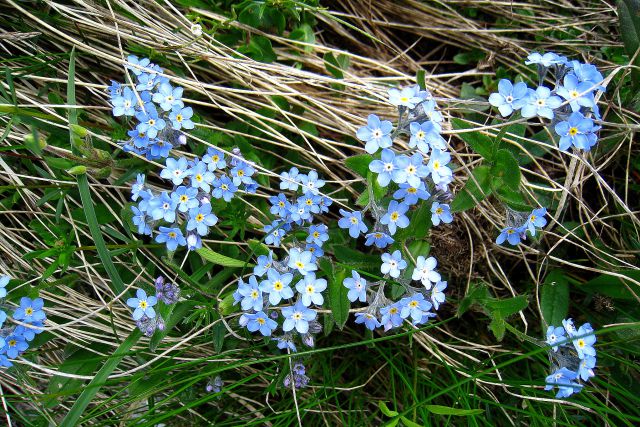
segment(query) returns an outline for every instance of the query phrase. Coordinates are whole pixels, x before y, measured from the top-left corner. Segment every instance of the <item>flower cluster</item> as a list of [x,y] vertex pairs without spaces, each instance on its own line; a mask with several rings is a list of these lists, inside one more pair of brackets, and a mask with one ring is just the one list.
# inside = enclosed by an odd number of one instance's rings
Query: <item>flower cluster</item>
[[[452,170],[448,166],[451,159],[445,140],[441,135],[443,118],[429,92],[417,86],[389,90],[389,102],[398,108],[399,120],[395,130],[390,121],[382,121],[376,114],[369,115],[366,125],[357,130],[356,136],[365,143],[365,152],[375,154],[381,149],[380,154],[369,163],[369,170],[376,175],[377,182],[382,189],[393,185],[391,198],[384,206],[379,206],[371,189],[367,205],[362,211],[350,212],[339,210],[342,216],[338,224],[340,228],[347,229],[353,239],[365,234],[365,245],[383,249],[395,243],[394,237],[398,230],[409,227],[410,221],[407,215],[411,208],[422,203],[431,203],[431,218],[433,225],[453,222],[453,217],[447,202],[451,196],[447,188],[453,178]],[[424,323],[436,314],[430,311],[445,300],[443,291],[447,285],[435,270],[438,261],[433,257],[418,256],[411,279],[402,273],[408,266],[399,249],[381,254],[381,272],[384,276],[383,280],[370,284],[356,271],[342,283],[349,289],[348,297],[351,302],[369,303],[364,311],[356,314],[356,323],[362,323],[371,330],[381,326],[386,330],[400,326],[404,320],[409,320],[415,325]],[[385,286],[389,278],[404,287],[406,296],[395,302],[385,297]],[[403,134],[409,137],[408,146],[411,150],[406,154],[398,154],[392,149],[394,138]],[[371,233],[362,216],[369,210],[376,223]],[[419,280],[423,286],[419,288],[410,287],[411,280]]]
[[596,363],[596,351],[594,347],[596,337],[593,329],[589,323],[585,323],[577,329],[574,325],[572,319],[564,319],[560,327],[549,326],[546,335],[546,343],[551,346],[550,357],[553,372],[546,379],[545,391],[558,387],[557,398],[564,398],[581,391],[584,382],[595,376],[594,370]]
[[[283,259],[279,261],[272,250],[258,257],[253,272],[246,281],[240,279],[234,295],[234,304],[240,304],[243,312],[238,323],[250,331],[269,337],[273,336],[278,348],[296,352],[298,341],[312,348],[315,342],[314,335],[322,331],[317,319],[317,309],[323,306],[327,280],[316,275],[318,258],[324,255],[323,245],[329,238],[327,225],[320,223],[314,224],[315,216],[327,212],[333,200],[319,193],[319,189],[324,186],[324,182],[313,169],[306,176],[294,167],[280,175],[280,189],[293,191],[293,196],[290,200],[283,192],[270,197],[271,212],[277,219],[264,227],[266,243],[280,248],[286,235],[296,229],[305,231],[306,237],[302,243],[292,237],[292,245]],[[295,377],[294,384],[307,384]],[[304,378],[304,369],[300,375]]]
[[255,193],[258,185],[252,178],[255,170],[252,163],[244,159],[238,149],[234,149],[228,163],[224,154],[220,150],[210,147],[202,158],[197,157],[193,160],[168,158],[159,176],[172,182],[173,188],[171,192],[154,193],[145,183],[145,175],[139,174],[136,181],[132,186],[132,201],[140,200],[136,206],[131,206],[133,213],[133,222],[137,227],[140,234],[152,235],[157,225],[159,231],[155,238],[157,242],[166,244],[168,250],[174,251],[180,246],[186,246],[190,251],[202,247],[202,240],[209,232],[209,228],[217,224],[218,218],[212,210],[211,197],[229,202],[240,189],[248,193]]
[[[10,359],[15,359],[26,351],[35,336],[43,331],[46,315],[43,310],[44,302],[41,298],[32,299],[27,297],[21,297],[19,307],[15,308],[13,312],[13,319],[18,324],[9,326],[4,324],[8,316],[6,310],[8,307],[3,304],[0,305],[0,367],[11,367],[13,365]],[[7,294],[6,287],[10,280],[10,277],[6,275],[0,275],[0,300],[4,300]]]
[[108,88],[111,96],[112,112],[114,117],[126,116],[134,117],[137,123],[134,129],[128,131],[129,140],[122,142],[125,151],[143,155],[150,160],[168,157],[171,149],[176,145],[186,143],[186,136],[182,131],[195,128],[192,120],[193,108],[185,107],[182,97],[184,88],[172,86],[168,78],[160,75],[164,72],[158,65],[151,63],[148,58],[139,59],[135,54],[127,57],[127,68],[133,75],[135,81],[132,86],[123,85],[114,81]]
[[133,309],[132,317],[140,331],[148,337],[152,336],[156,330],[163,331],[165,327],[164,319],[160,315],[156,313],[156,309],[154,308],[159,301],[168,306],[174,304],[179,300],[180,294],[180,290],[177,285],[165,281],[163,276],[158,276],[154,282],[156,292],[155,296],[147,296],[147,293],[142,289],[137,289],[135,298],[128,298],[127,305]]
[[502,229],[496,240],[496,244],[503,244],[505,241],[514,246],[519,244],[521,241],[526,239],[528,231],[533,238],[536,233],[536,229],[544,227],[547,223],[545,216],[547,212],[546,208],[543,207],[532,210],[525,218],[520,212],[508,211],[507,221],[508,225]]
[[[524,82],[513,83],[506,79],[500,80],[497,93],[492,93],[489,98],[490,104],[497,108],[504,118],[519,110],[523,118],[537,117],[550,120],[556,134],[559,138],[559,148],[565,152],[571,147],[588,151],[596,144],[598,138],[596,132],[600,129],[590,116],[600,119],[599,109],[595,100],[596,92],[606,90],[602,85],[604,78],[594,65],[568,59],[552,52],[548,52],[544,54],[535,53],[530,54],[525,64],[536,64],[538,69],[539,84],[536,89],[529,88]],[[554,89],[545,86],[546,74],[551,74],[551,79],[554,83]]]

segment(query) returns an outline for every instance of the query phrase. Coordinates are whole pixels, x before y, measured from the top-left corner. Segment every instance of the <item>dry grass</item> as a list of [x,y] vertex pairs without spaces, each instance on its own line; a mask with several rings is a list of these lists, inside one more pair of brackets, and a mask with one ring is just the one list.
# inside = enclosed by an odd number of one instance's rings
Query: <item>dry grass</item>
[[[222,45],[208,35],[193,37],[185,10],[175,8],[171,2],[105,1],[106,7],[87,2],[45,1],[40,12],[24,2],[0,0],[0,49],[11,54],[38,58],[51,77],[29,72],[14,78],[19,107],[32,108],[54,117],[50,124],[66,129],[65,107],[48,101],[47,88],[66,83],[66,62],[47,62],[50,53],[64,53],[75,47],[78,53],[76,81],[78,100],[92,129],[110,129],[106,85],[108,78],[121,79],[129,43],[162,53],[184,76],[167,72],[173,82],[184,87],[187,100],[207,121],[201,127],[226,133],[225,125],[231,118],[259,127],[266,137],[243,134],[253,145],[282,159],[282,169],[291,165],[286,153],[298,152],[300,168],[315,168],[328,179],[350,189],[354,199],[336,201],[351,206],[357,194],[350,186],[358,180],[344,167],[344,159],[363,150],[348,140],[370,112],[391,118],[395,113],[385,102],[388,87],[413,83],[416,70],[427,70],[427,86],[439,100],[446,117],[457,115],[467,102],[458,99],[462,82],[477,82],[500,65],[520,71],[523,56],[532,49],[558,49],[550,29],[577,36],[562,43],[564,51],[597,63],[612,76],[629,70],[595,59],[598,48],[619,46],[607,30],[618,22],[613,7],[604,1],[547,1],[533,2],[455,1],[433,2],[383,0],[330,2],[328,12],[319,13],[318,43],[311,46],[263,33],[277,44],[278,63],[260,64]],[[445,267],[451,267],[453,293],[462,296],[472,281],[489,282],[497,295],[519,295],[509,277],[512,268],[525,269],[531,283],[539,285],[550,264],[587,275],[634,267],[637,250],[629,249],[629,232],[639,241],[638,204],[629,188],[633,140],[628,128],[637,129],[638,116],[618,103],[614,87],[601,102],[605,122],[615,112],[630,122],[623,125],[606,124],[608,137],[617,144],[608,151],[585,156],[555,152],[523,169],[525,190],[534,198],[534,190],[543,190],[549,198],[560,202],[545,233],[545,245],[524,245],[514,249],[498,247],[492,242],[506,215],[502,206],[485,200],[474,212],[459,215],[454,224],[433,233],[434,250]],[[0,371],[0,382],[5,392],[39,394],[44,391],[35,385],[57,373],[65,345],[72,344],[103,356],[111,352],[132,328],[128,309],[97,270],[92,252],[79,250],[72,255],[82,263],[68,271],[77,278],[74,284],[57,283],[57,292],[42,291],[51,317],[60,319],[47,327],[57,338],[47,345],[30,371],[33,381],[29,387]],[[36,203],[44,195],[41,185],[74,184],[21,175],[0,156],[0,184],[16,186],[22,201],[17,209],[3,212],[0,243],[1,271],[35,283],[54,259],[23,260],[20,254],[47,246],[27,224],[55,214],[55,202]],[[504,350],[498,345],[469,341],[449,324],[437,334],[416,334],[415,341],[431,356],[467,376],[464,365]],[[112,377],[123,378],[157,361],[171,357],[178,361],[198,360],[216,354],[209,344],[199,339],[213,324],[166,340],[142,367],[127,357]],[[92,180],[93,199],[110,207],[117,221],[104,227],[116,232],[126,227],[118,214],[130,195],[128,187],[113,184],[124,171],[116,169],[108,180]],[[151,251],[141,249],[136,260],[122,254],[116,260],[140,280],[152,281],[145,267],[152,266],[169,277],[173,275]],[[447,134],[459,167],[455,180],[460,186],[481,158],[467,150],[452,130]],[[77,247],[90,238],[86,227],[71,218],[73,209],[81,207],[78,200],[65,198],[61,218],[73,226],[71,233]],[[349,55],[350,67],[341,81],[328,76],[321,56],[327,52]],[[448,59],[458,50],[480,49],[488,58],[475,69],[462,70]],[[277,109],[273,95],[284,97],[290,104],[304,108],[304,114],[281,111],[285,120],[273,120],[255,112],[262,108]],[[495,381],[478,381],[479,392],[496,401],[497,387],[514,394],[495,371]],[[482,16],[503,20],[509,29],[495,30],[491,23],[466,17],[462,9],[476,7]],[[29,127],[14,125],[2,145],[20,145]],[[239,27],[243,25],[205,10],[190,10],[217,23]],[[590,261],[578,264],[559,255],[567,250],[583,251]],[[317,125],[318,136],[297,127],[302,120]],[[244,401],[243,406],[269,412],[268,403]],[[378,39],[379,43],[335,20],[336,16]],[[562,219],[569,216],[581,220],[574,228],[564,229]],[[25,62],[13,58],[2,65],[18,70]],[[279,129],[301,136],[306,144],[300,146]],[[557,15],[558,6],[576,10],[576,15]],[[495,137],[500,127],[487,125],[481,131]],[[119,148],[109,137],[95,132],[92,136]],[[40,13],[64,16],[54,25]],[[505,140],[518,146],[523,139],[509,133]],[[15,31],[18,18],[32,31]],[[532,12],[532,17],[513,12],[522,7]],[[33,156],[33,163],[46,170],[46,163]],[[289,60],[301,63],[300,69],[283,64]],[[620,228],[622,220],[632,224],[633,230]],[[71,402],[62,401],[58,410],[63,413]],[[97,342],[106,345],[108,350],[93,350]],[[525,333],[529,326],[524,315],[520,317]],[[136,349],[149,352],[143,340]],[[87,379],[92,376],[64,374],[69,377]],[[631,289],[640,302],[640,288]],[[256,210],[254,222],[264,219]],[[8,124],[8,116],[1,116],[0,123]]]

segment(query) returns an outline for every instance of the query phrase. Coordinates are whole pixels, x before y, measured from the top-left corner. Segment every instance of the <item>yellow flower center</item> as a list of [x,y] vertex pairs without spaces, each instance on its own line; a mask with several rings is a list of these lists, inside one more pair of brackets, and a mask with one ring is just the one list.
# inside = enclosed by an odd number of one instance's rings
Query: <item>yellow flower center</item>
[[257,290],[253,290],[250,295],[253,299],[257,299],[259,294],[258,294]]
[[409,100],[409,98],[405,96],[404,96],[400,98],[400,101],[403,103],[407,103]]
[[169,232],[168,235],[171,239],[174,239],[176,237],[176,233],[174,232]]
[[31,316],[33,313],[33,309],[34,308],[30,307],[26,309],[25,312],[26,315]]
[[394,222],[398,220],[399,216],[398,212],[393,212],[390,216],[391,220],[394,221]]
[[204,217],[204,215],[202,214],[198,214],[195,219],[199,222],[203,221]]
[[313,234],[314,238],[319,238],[320,234],[318,231],[315,231]]
[[299,312],[295,312],[292,316],[293,319],[296,320],[301,320],[302,318],[302,314]]
[[242,170],[238,170],[237,175],[241,177],[244,176],[244,171]]
[[12,347],[16,346],[17,345],[17,341],[15,340],[10,340],[8,343],[9,346]]
[[199,182],[200,182],[204,179],[203,178],[201,174],[197,174],[195,177],[195,179]]
[[182,202],[186,202],[188,201],[188,197],[186,195],[182,195],[180,198],[181,203]]
[[282,282],[278,281],[275,281],[273,285],[274,290],[279,291],[281,291],[283,288],[283,286]]
[[411,301],[408,305],[412,308],[416,308],[418,306],[418,302],[414,300],[415,301]]
[[410,187],[407,189],[407,193],[412,194],[413,194],[417,193],[417,189],[412,187]]
[[586,347],[584,346],[586,345],[584,340],[583,339],[579,339],[578,342],[578,347],[582,348]]
[[354,217],[352,217],[351,216],[350,221],[352,224],[356,224],[358,223],[358,219]]
[[213,161],[217,163],[219,160],[220,159],[218,155],[214,155],[212,158]]
[[176,121],[181,122],[183,120],[183,116],[181,114],[177,114],[179,115],[176,115]]
[[300,261],[298,261],[295,263],[297,268],[300,269],[304,268],[304,264]]
[[439,207],[436,210],[436,214],[440,215],[441,214],[443,213],[443,209]]
[[577,98],[579,95],[578,91],[574,90],[570,92],[570,96],[573,98]]
[[139,308],[146,309],[148,305],[146,300],[140,300],[139,303]]
[[398,313],[398,309],[395,307],[391,307],[389,311],[390,314],[396,314]]
[[155,122],[155,120],[154,119],[150,119],[148,122],[149,126],[154,126]]
[[424,131],[419,131],[420,132],[417,132],[416,136],[418,137],[416,138],[422,139],[426,136],[425,135]]
[[312,285],[308,285],[306,289],[307,293],[312,294],[316,291],[315,290],[313,286]]
[[577,134],[578,134],[578,129],[575,127],[571,127],[569,130],[569,135],[574,136]]
[[435,169],[439,169],[440,165],[441,164],[437,161],[435,161],[433,165],[434,170]]
[[255,320],[259,323],[257,324],[264,325],[265,323],[265,319],[261,317],[259,317]]

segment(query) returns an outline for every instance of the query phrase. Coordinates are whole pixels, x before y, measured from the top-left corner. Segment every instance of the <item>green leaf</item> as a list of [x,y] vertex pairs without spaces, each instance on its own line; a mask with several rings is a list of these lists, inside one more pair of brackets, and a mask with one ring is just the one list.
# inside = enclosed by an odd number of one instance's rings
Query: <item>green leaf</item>
[[326,52],[323,57],[325,66],[328,72],[332,74],[336,78],[341,80],[344,76],[343,71],[347,70],[349,66],[349,57],[344,54],[340,54],[336,57],[330,52]]
[[504,337],[505,331],[505,322],[503,317],[499,311],[495,312],[491,315],[491,321],[489,327],[492,332],[498,341],[502,341]]
[[526,212],[532,209],[520,191],[515,191],[506,185],[501,185],[502,181],[500,178],[492,180],[492,188],[493,192],[497,198],[506,204],[512,209],[521,212]]
[[80,418],[99,390],[106,382],[109,376],[124,357],[129,355],[129,351],[140,338],[142,334],[138,329],[135,329],[110,357],[83,390],[82,392],[60,424],[60,427],[74,427],[78,425]]
[[252,35],[248,45],[242,46],[238,49],[238,51],[245,54],[255,60],[260,62],[269,63],[274,62],[277,58],[275,51],[273,49],[271,41],[267,38],[259,35]]
[[[473,131],[471,132],[463,132],[456,134],[459,137],[465,142],[477,153],[489,161],[492,161],[495,153],[495,143],[487,136],[482,134],[478,131]],[[454,130],[467,130],[472,129],[476,126],[457,118],[452,118],[451,122]]]
[[343,281],[347,276],[347,270],[341,267],[337,267],[333,275],[327,277],[329,286],[329,303],[333,317],[337,326],[341,329],[344,327],[348,318],[350,305],[349,301],[347,297],[348,289],[343,285]]
[[482,165],[477,167],[472,171],[472,175],[467,181],[464,186],[459,192],[452,202],[450,207],[452,212],[459,212],[467,210],[473,207],[478,203],[491,194],[490,175],[490,166]]
[[366,178],[369,172],[369,165],[373,158],[370,154],[362,154],[360,155],[352,156],[347,158],[344,162],[347,167],[355,172],[362,177]]
[[[308,24],[304,23],[290,33],[289,38],[293,40],[298,40],[305,43],[310,44],[315,44],[315,35],[312,27]],[[304,46],[304,51],[308,53],[312,52],[314,46]]]
[[[596,293],[607,296],[612,298],[628,300],[634,300],[635,296],[629,289],[633,290],[636,294],[640,293],[639,286],[629,280],[608,274],[603,274],[580,286],[580,289],[592,293]],[[625,276],[636,281],[640,281],[640,270],[620,270],[617,273]]]
[[483,301],[489,298],[489,294],[486,285],[482,284],[472,284],[464,298],[459,303],[456,315],[459,319],[471,306],[479,302],[479,301]]
[[406,427],[423,427],[423,425],[417,423],[412,421],[406,417],[405,416],[401,416],[400,419]]
[[390,410],[384,401],[379,401],[378,405],[380,410],[385,416],[390,417],[395,417],[399,415],[400,414],[396,411]]
[[372,190],[373,195],[376,202],[380,203],[386,194],[387,194],[388,188],[381,186],[378,182],[376,174],[370,171],[367,176],[368,185]]
[[[618,3],[618,14],[620,21],[620,34],[626,51],[630,58],[634,56],[640,47],[640,0],[620,0]],[[635,88],[640,84],[640,72],[636,68],[632,72],[632,80]],[[640,67],[640,55],[637,55],[632,65]]]
[[471,415],[476,415],[484,413],[484,409],[466,409],[454,408],[445,406],[437,405],[424,405],[429,412],[440,415],[466,416]]
[[410,224],[406,229],[399,229],[394,237],[396,241],[403,241],[409,239],[409,238],[420,239],[427,237],[432,226],[431,213],[431,205],[425,202],[421,202],[418,208],[411,213]]
[[521,295],[512,298],[504,299],[499,299],[501,300],[491,298],[483,302],[484,307],[486,307],[490,312],[495,313],[499,313],[505,318],[518,312],[522,310],[528,306],[528,300],[526,295]]
[[195,251],[204,258],[204,259],[217,265],[220,265],[226,267],[253,267],[254,265],[245,261],[232,258],[213,251],[207,248],[203,247]]
[[264,255],[268,255],[270,251],[268,247],[263,243],[257,240],[253,239],[249,239],[247,242],[249,246],[253,252],[253,254],[257,256]]
[[568,313],[569,301],[569,284],[562,270],[552,270],[547,275],[542,286],[541,293],[541,300],[540,300],[542,315],[545,325],[560,326],[563,319],[565,319]]
[[496,152],[494,165],[491,169],[491,174],[494,178],[499,178],[508,186],[513,190],[517,191],[519,188],[521,178],[521,174],[517,160],[511,152],[505,149],[501,149]]
[[425,90],[426,88],[426,83],[425,78],[426,74],[425,70],[421,69],[417,71],[416,80],[417,83],[421,90]]

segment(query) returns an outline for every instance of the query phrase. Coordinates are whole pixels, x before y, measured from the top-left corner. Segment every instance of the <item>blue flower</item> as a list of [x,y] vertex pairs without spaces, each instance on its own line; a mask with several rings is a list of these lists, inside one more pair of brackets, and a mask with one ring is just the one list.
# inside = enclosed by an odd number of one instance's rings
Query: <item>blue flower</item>
[[284,332],[289,332],[295,328],[300,334],[306,334],[309,329],[309,322],[315,319],[318,313],[315,310],[305,307],[302,301],[297,301],[295,305],[283,308],[282,313],[285,319],[282,326]]
[[521,240],[525,237],[525,227],[516,227],[508,226],[503,228],[500,233],[496,240],[497,245],[503,244],[506,240],[510,244],[514,246],[519,244]]
[[386,187],[392,179],[397,182],[396,177],[399,172],[396,157],[393,151],[389,149],[383,149],[381,153],[381,160],[376,159],[370,162],[369,167],[370,171],[378,174],[377,181],[382,187]]
[[368,246],[375,244],[376,247],[380,248],[384,248],[394,242],[393,238],[385,233],[381,232],[374,232],[366,235],[365,245]]
[[262,310],[263,306],[263,300],[262,293],[259,288],[259,285],[255,276],[251,275],[249,278],[249,283],[247,284],[240,279],[238,285],[238,290],[237,290],[240,300],[242,309],[246,311],[252,309],[256,311]]
[[147,296],[146,292],[142,289],[137,289],[136,294],[136,298],[130,298],[126,301],[128,306],[134,309],[132,317],[135,321],[141,319],[143,315],[147,316],[149,318],[155,318],[156,314],[153,307],[157,302],[157,298],[154,296]]
[[284,231],[283,226],[279,221],[275,221],[270,225],[266,225],[263,230],[267,234],[265,238],[265,244],[270,245],[279,246],[282,238],[285,234],[285,229]]
[[268,269],[272,267],[273,263],[273,252],[270,250],[268,255],[260,255],[257,259],[257,264],[254,268],[253,273],[258,276],[261,277],[266,273]]
[[186,237],[186,245],[188,250],[191,251],[199,249],[202,247],[202,242],[201,238],[197,233],[189,232]]
[[0,298],[4,298],[7,294],[6,287],[10,280],[10,276],[6,275],[0,275]]
[[220,151],[212,147],[209,147],[206,154],[203,156],[202,161],[208,165],[208,169],[212,172],[218,169],[223,170],[226,166],[226,162],[224,154]]
[[189,211],[189,219],[186,227],[187,231],[195,230],[201,236],[206,236],[209,231],[209,227],[214,226],[218,222],[218,218],[212,211],[212,207],[210,203],[206,203],[201,206],[194,208]]
[[421,179],[429,175],[430,171],[423,163],[423,157],[420,153],[416,153],[409,157],[402,155],[397,157],[396,162],[397,172],[395,173],[393,178],[396,183],[401,184],[406,182],[413,187],[418,188],[421,183]]
[[311,191],[307,191],[303,196],[298,198],[297,203],[299,206],[304,205],[306,211],[315,214],[320,213],[320,204],[322,197],[318,195],[314,195]]
[[561,97],[556,96],[552,96],[549,88],[540,85],[536,90],[528,89],[528,93],[523,106],[522,105],[521,113],[522,117],[527,118],[535,116],[543,117],[549,119],[553,119],[554,115],[553,110],[559,108],[562,103]]
[[327,225],[321,224],[319,225],[312,225],[309,227],[308,234],[306,241],[308,243],[314,243],[319,246],[322,246],[324,242],[326,242],[329,238]]
[[159,197],[155,197],[149,201],[149,207],[148,209],[149,213],[154,220],[164,219],[166,222],[173,223],[175,220],[176,215],[175,211],[176,209],[176,201],[171,198],[165,191]]
[[157,92],[153,94],[152,100],[158,104],[165,111],[171,111],[174,107],[181,108],[185,106],[182,100],[183,88],[179,87],[174,88],[168,83],[162,83],[159,87]]
[[440,135],[441,129],[440,125],[431,121],[421,123],[415,122],[410,123],[410,128],[411,136],[409,142],[409,147],[412,148],[417,147],[423,154],[428,154],[431,149],[435,148],[441,150],[446,150],[446,140]]
[[152,231],[150,226],[147,222],[147,216],[145,212],[139,209],[135,206],[130,206],[133,213],[132,221],[134,225],[138,226],[138,233],[145,235],[151,235]]
[[27,297],[22,297],[20,301],[20,306],[14,312],[13,316],[16,320],[20,320],[26,323],[31,323],[43,321],[46,317],[45,313],[42,309],[44,305],[42,298],[37,298],[33,300]]
[[162,178],[171,180],[173,184],[177,186],[182,184],[184,179],[190,176],[190,171],[187,159],[183,157],[178,159],[167,158],[165,164],[167,165],[162,170],[160,174]]
[[580,327],[575,335],[577,337],[573,340],[573,344],[577,352],[580,359],[584,359],[586,355],[587,356],[595,356],[596,352],[593,346],[596,341],[596,337],[593,333],[593,329],[591,327],[589,323],[586,323]]
[[377,327],[381,326],[380,322],[377,319],[373,314],[368,312],[364,313],[360,312],[361,313],[356,313],[355,318],[356,316],[355,324],[364,324],[367,329],[372,330],[376,329]]
[[383,307],[379,310],[382,316],[380,322],[386,331],[395,327],[398,327],[402,325],[404,319],[400,315],[401,310],[402,306],[398,301],[389,306]]
[[325,185],[325,181],[318,178],[318,174],[315,170],[311,170],[307,175],[299,175],[300,185],[308,191],[315,195],[319,194],[319,189]]
[[450,153],[436,149],[433,148],[427,167],[431,173],[431,177],[434,183],[438,186],[446,185],[452,181],[452,171],[447,166],[451,159]]
[[341,209],[339,211],[343,217],[339,220],[338,225],[341,228],[345,229],[349,228],[349,235],[353,238],[357,238],[360,233],[367,233],[368,228],[362,219],[362,215],[360,211],[349,212]]
[[154,143],[149,147],[149,151],[147,153],[147,157],[151,160],[159,158],[166,158],[169,154],[171,148],[173,148],[172,144],[166,141],[156,139],[152,141]]
[[113,116],[118,117],[123,115],[127,116],[131,116],[135,115],[135,107],[137,104],[137,100],[135,94],[129,87],[125,87],[123,91],[122,95],[116,96],[111,100],[113,107]]
[[132,193],[131,200],[135,201],[140,197],[140,193],[145,190],[144,189],[145,179],[145,175],[143,174],[138,174],[136,178],[136,183],[132,185],[131,189]]
[[[426,115],[429,120],[430,121],[439,126],[439,123],[443,121],[444,119],[441,113],[436,110],[436,103],[434,99],[430,99],[420,104],[423,114]],[[440,130],[437,131],[440,132]]]
[[557,90],[558,95],[568,101],[573,112],[579,112],[582,106],[594,109],[596,104],[595,103],[592,84],[588,82],[581,82],[574,74],[570,73],[564,77],[564,85],[559,87]]
[[424,182],[420,182],[420,184],[416,189],[407,183],[400,184],[398,189],[393,194],[393,198],[398,200],[402,199],[404,203],[411,206],[416,204],[420,200],[428,200],[431,196],[427,190]]
[[596,357],[587,355],[579,364],[578,373],[579,377],[584,381],[588,381],[590,378],[595,376],[594,370],[596,363]]
[[544,54],[534,52],[530,54],[525,62],[526,65],[535,64],[539,64],[545,67],[550,67],[553,65],[564,64],[567,62],[567,58],[552,52],[548,52]]
[[530,232],[531,236],[535,235],[536,228],[542,228],[547,224],[547,220],[545,218],[546,212],[547,214],[546,208],[543,207],[536,209],[535,208],[529,216],[524,226]]
[[395,106],[413,109],[427,97],[427,91],[421,91],[419,85],[413,85],[415,86],[405,87],[400,90],[395,88],[388,90],[389,100],[390,103]]
[[171,194],[172,201],[176,204],[179,211],[185,213],[199,205],[199,201],[197,197],[198,193],[197,188],[180,186]]
[[271,336],[273,330],[277,327],[277,323],[273,320],[268,317],[262,310],[257,313],[253,314],[245,314],[248,320],[246,325],[247,329],[251,332],[259,331],[263,336]]
[[565,331],[563,327],[559,327],[549,326],[547,330],[546,337],[546,343],[552,346],[553,351],[558,351],[558,342],[563,342],[565,339]]
[[419,322],[422,320],[424,313],[429,311],[433,305],[428,301],[427,301],[422,293],[416,293],[408,297],[403,298],[401,301],[402,308],[400,312],[400,316],[404,319],[407,319],[409,316],[415,322]]
[[577,331],[571,318],[567,319],[564,319],[562,322],[564,328],[568,336],[569,337],[573,337],[577,335]]
[[401,270],[404,270],[407,266],[407,262],[403,259],[401,254],[399,250],[395,250],[392,254],[388,253],[383,253],[381,257],[383,262],[381,266],[381,274],[389,274],[390,277],[394,278],[398,278]]
[[122,94],[123,90],[123,85],[118,82],[111,80],[111,85],[107,87],[108,90],[111,97],[113,98]]
[[365,146],[365,151],[370,154],[374,153],[380,148],[389,148],[392,144],[392,140],[390,136],[393,127],[391,121],[381,121],[377,115],[372,114],[368,116],[367,125],[359,128],[356,134],[357,138],[366,143]]
[[311,220],[311,213],[309,207],[305,202],[306,199],[300,198],[294,206],[293,204],[290,211],[290,215],[289,219],[294,222],[300,225],[306,220]]
[[312,262],[313,254],[308,251],[302,251],[297,248],[293,248],[290,252],[288,264],[288,267],[292,269],[297,271],[304,276],[313,271],[317,270],[317,265]]
[[28,327],[21,325],[16,326],[14,332],[15,335],[19,335],[24,337],[26,341],[31,342],[35,337],[35,335],[42,333],[44,330],[44,322],[33,322],[31,325],[34,327]]
[[175,251],[178,246],[186,246],[186,240],[182,232],[179,228],[175,227],[175,228],[160,226],[159,229],[159,233],[154,240],[159,243],[166,243],[167,249],[170,251]]
[[420,280],[427,290],[431,288],[434,283],[441,281],[441,276],[435,269],[437,265],[437,261],[435,257],[431,256],[427,258],[423,256],[418,256],[416,260],[416,265],[412,274],[412,280]]
[[391,200],[389,204],[387,212],[380,220],[380,223],[384,225],[388,225],[390,235],[394,235],[396,231],[397,227],[402,228],[407,228],[410,222],[408,218],[405,214],[408,210],[409,206],[403,203],[399,203],[395,200]]
[[283,299],[287,299],[292,298],[294,294],[293,291],[289,285],[294,275],[290,273],[281,274],[272,268],[267,271],[267,279],[262,281],[259,288],[261,291],[269,294],[269,301],[272,305],[276,305]]
[[297,191],[299,184],[299,172],[296,167],[292,167],[289,172],[282,172],[280,175],[281,180],[280,185],[280,190],[286,190],[288,189],[292,191]]
[[293,352],[297,352],[296,346],[290,338],[290,335],[287,334],[286,336],[282,337],[273,338],[272,340],[277,342],[277,347],[280,349],[288,349],[292,351]]
[[570,64],[573,69],[573,72],[576,76],[580,82],[587,82],[593,87],[598,90],[605,91],[605,87],[601,85],[601,84],[604,79],[601,73],[597,69],[594,65],[590,64],[581,63],[574,60]]
[[436,226],[441,223],[450,223],[453,221],[453,217],[450,211],[449,205],[445,204],[441,204],[437,202],[434,202],[431,207],[432,217],[431,217],[433,225]]
[[[127,58],[127,68],[133,72],[137,77],[144,72],[142,68],[148,68],[150,64],[150,58],[144,58],[140,59],[134,55],[129,55]],[[140,67],[131,66],[133,65],[137,65]]]
[[283,193],[279,193],[277,196],[273,196],[269,197],[269,201],[271,204],[270,212],[273,214],[278,216],[282,218],[286,218],[289,214],[291,208],[291,204]]
[[17,358],[22,352],[26,351],[29,345],[23,336],[15,334],[15,330],[14,333],[4,338],[5,344],[1,351],[6,354],[8,358],[13,359]]
[[564,367],[559,369],[550,375],[546,377],[546,383],[545,390],[552,390],[556,385],[558,388],[558,393],[556,394],[556,398],[567,397],[582,390],[582,385],[581,385],[574,381],[577,377],[577,373]]
[[599,126],[595,126],[592,119],[585,117],[581,112],[574,112],[569,116],[568,120],[557,123],[554,128],[556,133],[561,137],[559,143],[559,148],[564,151],[568,150],[572,146],[578,149],[582,149],[588,151],[597,143],[597,135],[594,133],[601,128]]
[[[154,73],[141,73],[138,77],[138,83],[135,87],[137,91],[152,91],[157,84],[160,83],[160,79],[157,79],[157,75]],[[145,104],[145,108],[147,107]]]
[[312,303],[322,307],[324,299],[321,293],[327,288],[327,281],[324,279],[317,279],[314,273],[308,273],[305,277],[296,284],[296,290],[300,293],[303,306],[310,306]]
[[352,273],[352,277],[345,278],[343,281],[343,285],[349,290],[347,296],[348,300],[354,303],[357,299],[361,302],[366,302],[366,292],[367,282],[361,277],[357,271],[353,270]]
[[508,79],[503,79],[499,81],[498,88],[498,93],[492,93],[489,97],[489,103],[493,106],[497,107],[503,117],[509,116],[513,111],[521,108],[524,103],[523,101],[527,94],[527,87],[524,82],[520,82],[513,85]]
[[431,292],[431,301],[435,309],[438,310],[440,305],[445,302],[445,295],[443,291],[447,288],[448,283],[445,281],[438,281],[434,286]]
[[237,187],[233,183],[231,179],[227,175],[223,175],[213,181],[213,187],[212,196],[217,199],[223,198],[227,203],[234,197],[234,193],[237,192]]
[[136,128],[140,133],[145,133],[150,138],[154,138],[166,127],[166,123],[163,119],[159,117],[156,108],[151,104],[147,104],[145,107],[145,111],[138,111],[136,114],[136,118],[140,121]]
[[174,130],[187,129],[193,129],[195,125],[191,119],[193,115],[193,109],[190,107],[186,107],[182,108],[175,106],[169,115],[169,119],[170,119],[172,123],[172,127]]
[[239,162],[230,172],[234,185],[239,186],[244,183],[245,184],[251,184],[253,181],[251,177],[255,172],[255,170],[252,166],[245,162]]
[[311,243],[307,243],[305,246],[305,250],[311,252],[313,256],[312,261],[313,262],[315,263],[318,258],[323,256],[324,255],[324,251],[321,246]]
[[203,191],[208,193],[215,178],[215,176],[212,172],[208,170],[208,165],[202,161],[196,161],[195,165],[190,169],[191,181],[191,188],[201,188]]

